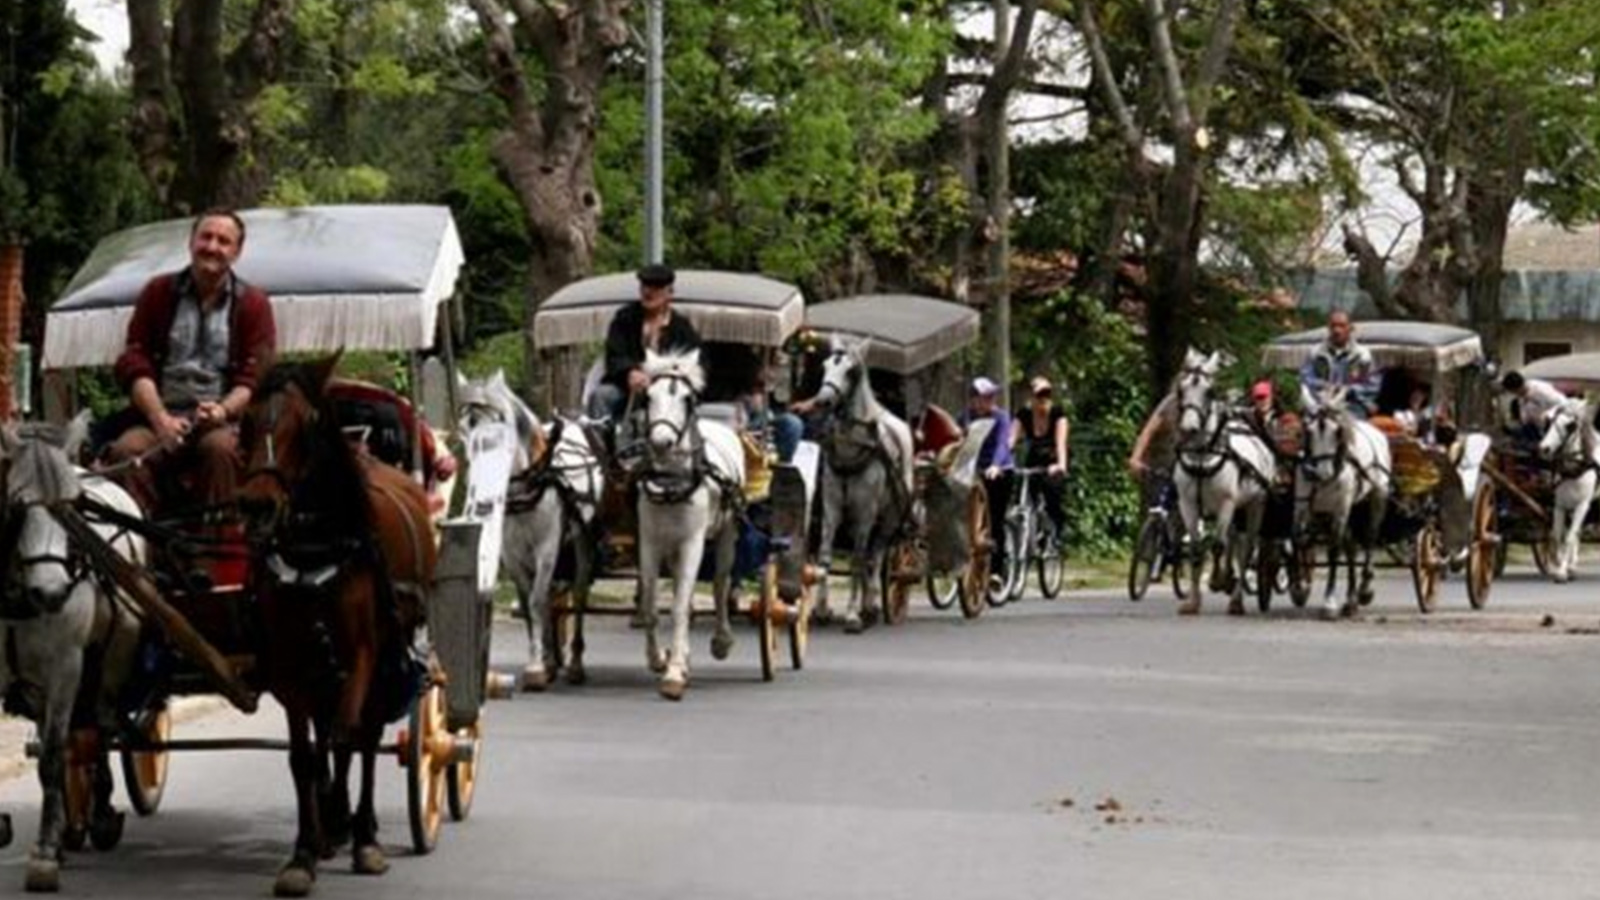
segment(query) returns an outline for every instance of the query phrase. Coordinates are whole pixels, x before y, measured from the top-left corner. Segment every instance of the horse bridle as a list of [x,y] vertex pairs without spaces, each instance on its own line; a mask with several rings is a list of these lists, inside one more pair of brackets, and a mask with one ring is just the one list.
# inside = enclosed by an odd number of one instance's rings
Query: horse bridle
[[[658,382],[669,382],[675,391],[680,384],[687,393],[686,414],[681,425],[667,419],[646,417],[645,432],[647,438],[652,435],[657,427],[665,427],[672,433],[673,439],[668,449],[678,449],[686,436],[698,436],[698,409],[699,394],[689,376],[677,373],[662,373],[651,378],[649,387],[653,389]],[[688,448],[691,452],[699,448],[699,441],[692,441]],[[654,446],[652,442],[651,447],[654,453]]]
[[[1340,476],[1348,459],[1347,425],[1337,420],[1336,413],[1324,408],[1312,413],[1305,426],[1308,436],[1298,462],[1299,469],[1313,485],[1320,485],[1337,480]],[[1309,434],[1314,425],[1332,420],[1338,426],[1338,435],[1333,452],[1321,454],[1311,453]],[[1332,469],[1327,478],[1319,477],[1318,468],[1325,463],[1331,463]]]
[[0,464],[0,532],[0,565],[4,566],[4,585],[0,587],[0,612],[6,618],[21,619],[58,611],[60,607],[54,604],[48,606],[37,601],[20,584],[24,572],[35,566],[54,564],[59,565],[68,577],[68,584],[59,599],[62,605],[78,586],[94,574],[83,555],[69,550],[64,556],[52,553],[20,556],[19,545],[27,511],[35,507],[45,507],[50,505],[43,500],[22,502],[14,501],[10,495],[11,458],[7,457]]
[[[1552,466],[1557,475],[1565,480],[1580,477],[1591,469],[1600,468],[1592,459],[1585,459],[1581,439],[1581,423],[1579,417],[1564,408],[1557,408],[1552,415],[1552,421],[1549,428],[1560,428],[1560,442],[1557,448],[1557,453],[1551,461]],[[1567,463],[1575,459],[1578,464],[1574,466]]]

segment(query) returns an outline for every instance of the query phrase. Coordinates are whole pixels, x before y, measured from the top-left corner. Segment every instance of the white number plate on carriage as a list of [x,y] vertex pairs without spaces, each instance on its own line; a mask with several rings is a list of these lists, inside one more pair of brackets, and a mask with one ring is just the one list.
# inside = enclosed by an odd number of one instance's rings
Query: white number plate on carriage
[[482,524],[478,553],[478,588],[480,592],[492,592],[497,585],[506,500],[513,464],[516,436],[513,428],[506,423],[484,423],[468,433],[465,440],[468,469],[466,501],[462,518]]

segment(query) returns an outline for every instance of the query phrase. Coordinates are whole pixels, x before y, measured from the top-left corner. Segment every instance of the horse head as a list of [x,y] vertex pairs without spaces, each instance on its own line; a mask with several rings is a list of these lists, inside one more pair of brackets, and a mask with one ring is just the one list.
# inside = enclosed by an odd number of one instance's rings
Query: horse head
[[870,338],[855,340],[835,335],[830,342],[830,352],[823,365],[823,380],[816,396],[819,405],[828,408],[848,404],[865,380],[867,350],[870,345]]
[[522,472],[542,454],[544,436],[537,416],[508,384],[502,370],[498,369],[485,379],[468,379],[458,374],[458,429],[468,447],[472,446],[470,435],[479,427],[507,425],[512,426],[517,439],[513,470]]
[[1314,482],[1330,481],[1337,476],[1344,463],[1351,432],[1351,424],[1347,410],[1347,389],[1341,385],[1323,391],[1319,396],[1302,387],[1302,394],[1304,414],[1302,424],[1303,456],[1301,467]]
[[279,523],[289,507],[295,487],[308,478],[334,447],[342,448],[347,457],[351,455],[326,394],[326,387],[338,364],[341,354],[337,353],[321,361],[304,363],[281,363],[269,371],[257,387],[241,420],[239,446],[245,473],[238,491],[238,499],[254,529],[266,528]]
[[49,511],[51,506],[75,501],[83,491],[74,461],[88,434],[89,413],[85,411],[64,428],[38,423],[0,427],[0,457],[3,461],[5,511],[0,528],[0,552],[13,577],[35,608],[53,608],[81,579],[81,567],[72,559],[67,532]]
[[1582,456],[1585,427],[1589,420],[1585,406],[1581,400],[1569,400],[1552,408],[1545,413],[1543,425],[1544,431],[1538,447],[1539,456],[1547,462],[1570,456]]
[[1216,375],[1223,362],[1222,356],[1215,352],[1207,356],[1191,348],[1187,353],[1184,368],[1180,373],[1174,387],[1179,407],[1178,429],[1181,441],[1189,442],[1206,430],[1212,419]]
[[651,451],[665,455],[677,449],[685,449],[694,429],[696,404],[704,386],[704,374],[700,361],[700,353],[698,349],[680,353],[647,351],[643,369],[649,382],[646,394],[647,410],[646,431]]

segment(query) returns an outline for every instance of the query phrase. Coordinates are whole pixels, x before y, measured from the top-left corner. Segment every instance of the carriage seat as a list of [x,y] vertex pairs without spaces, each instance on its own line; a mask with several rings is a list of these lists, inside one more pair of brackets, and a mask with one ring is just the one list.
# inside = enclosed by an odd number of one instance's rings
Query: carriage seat
[[962,430],[955,417],[938,405],[929,403],[925,408],[918,420],[914,432],[914,452],[916,456],[931,455],[939,455],[945,448],[959,444],[962,438]]
[[721,423],[739,433],[743,433],[747,427],[748,420],[743,404],[736,402],[707,402],[699,405],[698,414],[702,419]]

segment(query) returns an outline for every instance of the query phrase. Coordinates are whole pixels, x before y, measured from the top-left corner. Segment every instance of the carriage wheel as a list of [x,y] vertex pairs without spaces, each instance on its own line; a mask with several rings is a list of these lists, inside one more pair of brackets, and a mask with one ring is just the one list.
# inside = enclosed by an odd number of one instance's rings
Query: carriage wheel
[[1128,581],[1129,600],[1136,602],[1142,600],[1152,580],[1158,580],[1164,546],[1164,530],[1167,526],[1163,519],[1151,516],[1146,518],[1140,530],[1131,560]]
[[1278,573],[1281,563],[1279,559],[1280,548],[1278,540],[1263,539],[1258,544],[1256,551],[1256,563],[1254,577],[1259,612],[1266,613],[1270,611],[1272,598],[1278,579]]
[[401,761],[407,771],[407,799],[413,850],[417,855],[426,855],[436,847],[444,816],[446,785],[445,771],[452,761],[455,739],[448,729],[446,703],[443,686],[430,683],[413,702],[407,728],[400,733]]
[[1444,556],[1442,538],[1438,526],[1431,521],[1422,526],[1414,538],[1411,567],[1416,598],[1420,611],[1426,614],[1436,610],[1439,585],[1444,566]]
[[1551,562],[1553,555],[1550,541],[1547,536],[1542,536],[1531,544],[1532,556],[1537,570],[1542,577],[1549,577]]
[[[154,814],[160,806],[167,777],[170,754],[166,751],[132,751],[124,749],[120,754],[125,789],[132,807],[139,816],[146,817]],[[171,737],[172,721],[170,711],[163,705],[160,709],[148,710],[141,714],[134,726],[136,732],[149,743],[163,744]]]
[[797,671],[803,668],[809,640],[809,631],[814,600],[814,587],[809,574],[811,567],[806,565],[807,574],[802,576],[802,590],[788,623],[790,657],[792,669]]
[[912,587],[916,580],[913,576],[919,566],[918,549],[914,539],[904,539],[891,546],[884,558],[881,583],[885,625],[901,625],[907,621]]
[[778,614],[782,603],[778,595],[778,565],[776,559],[770,559],[762,568],[761,592],[756,602],[755,615],[758,622],[758,638],[762,681],[767,682],[774,680],[777,654],[774,616]]
[[963,617],[973,619],[981,615],[987,603],[988,585],[990,578],[990,552],[991,536],[989,524],[989,506],[986,492],[981,484],[976,484],[970,490],[967,511],[967,524],[969,539],[969,558],[962,577],[959,595]]
[[446,771],[446,791],[450,820],[457,822],[465,821],[470,815],[478,779],[478,768],[482,751],[482,719],[456,733],[456,742],[470,746],[470,755],[449,765]]
[[1498,508],[1494,484],[1483,483],[1473,504],[1473,541],[1468,558],[1467,581],[1469,603],[1475,609],[1481,609],[1487,605],[1497,573],[1497,565],[1503,557],[1503,545],[1499,533]]

